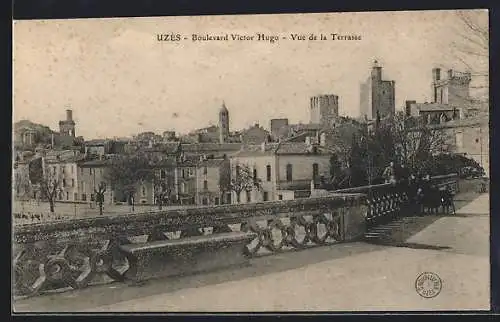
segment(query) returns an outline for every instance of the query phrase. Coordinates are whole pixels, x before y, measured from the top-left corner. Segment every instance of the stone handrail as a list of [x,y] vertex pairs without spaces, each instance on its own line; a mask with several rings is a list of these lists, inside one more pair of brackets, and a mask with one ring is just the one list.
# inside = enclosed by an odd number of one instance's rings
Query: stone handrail
[[[108,280],[122,281],[126,279],[125,274],[130,267],[127,259],[120,251],[120,247],[129,244],[153,242],[168,239],[181,239],[210,234],[227,233],[233,231],[250,231],[256,234],[257,238],[244,248],[247,255],[257,255],[262,248],[272,252],[280,251],[287,247],[295,248],[356,240],[364,235],[367,225],[372,225],[382,220],[389,220],[404,213],[409,198],[408,191],[397,185],[384,184],[340,190],[322,197],[254,203],[173,209],[59,221],[13,226],[13,243],[14,289],[18,294],[35,295],[44,290],[69,286],[78,289],[95,282],[97,276],[107,276]],[[431,177],[433,186],[445,185],[456,186],[458,175]]]
[[[147,236],[142,242],[151,242],[168,238],[188,238],[206,233],[206,228],[211,228],[213,234],[229,232],[234,230],[251,231],[257,234],[255,241],[245,247],[247,255],[255,255],[262,247],[271,251],[278,251],[285,247],[300,248],[312,243],[318,245],[330,242],[339,242],[353,240],[362,236],[365,231],[366,203],[365,196],[361,194],[335,194],[326,197],[264,202],[253,204],[239,204],[191,208],[69,220],[61,222],[52,222],[15,226],[13,230],[15,284],[14,288],[19,294],[34,295],[44,290],[65,286],[76,288],[85,287],[94,281],[96,275],[106,275],[113,280],[124,280],[128,264],[126,259],[120,252],[119,247],[136,242],[138,237]],[[180,237],[172,237],[170,233],[180,233]],[[324,232],[319,228],[324,226]]]

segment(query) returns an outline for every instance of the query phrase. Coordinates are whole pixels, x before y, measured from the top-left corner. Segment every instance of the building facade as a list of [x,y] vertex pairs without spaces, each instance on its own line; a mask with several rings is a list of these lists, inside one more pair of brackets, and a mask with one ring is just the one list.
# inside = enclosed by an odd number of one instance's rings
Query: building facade
[[360,111],[362,117],[368,120],[372,120],[377,118],[378,115],[381,118],[385,118],[395,113],[395,82],[391,80],[383,80],[382,75],[382,67],[378,65],[378,61],[375,61],[371,71],[371,75],[360,87]]
[[197,165],[196,172],[196,204],[203,205],[218,205],[227,203],[230,199],[223,187],[227,187],[229,183],[230,166],[230,162],[228,158],[224,159],[211,159],[203,160]]
[[311,182],[319,182],[320,178],[328,175],[329,171],[329,155],[322,153],[316,145],[305,143],[271,143],[258,146],[249,146],[230,157],[231,176],[237,176],[238,167],[247,167],[253,175],[252,180],[259,183],[250,191],[242,191],[239,196],[235,191],[232,191],[232,203],[245,203],[292,199],[292,196],[297,196],[297,192],[311,190]]

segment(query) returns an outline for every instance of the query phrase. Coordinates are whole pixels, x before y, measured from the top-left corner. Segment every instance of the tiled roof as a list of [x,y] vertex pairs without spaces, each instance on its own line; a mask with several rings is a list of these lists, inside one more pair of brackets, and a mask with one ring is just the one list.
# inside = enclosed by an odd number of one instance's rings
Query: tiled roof
[[479,125],[488,125],[489,123],[489,114],[485,113],[486,114],[481,114],[477,116],[456,120],[452,120],[441,125],[444,127],[465,127]]
[[193,143],[191,144],[181,144],[181,150],[185,152],[198,153],[208,152],[227,151],[237,151],[241,149],[242,143],[225,143],[221,144],[217,143]]
[[226,160],[222,159],[210,159],[200,162],[199,165],[201,167],[218,167]]
[[180,144],[177,142],[168,142],[166,143],[162,143],[156,144],[151,148],[147,147],[142,149],[146,152],[163,152],[168,154],[172,154],[178,152]]
[[94,146],[103,145],[108,141],[104,139],[93,139],[95,140],[90,140],[85,142],[85,145],[90,146]]
[[417,103],[413,105],[415,105],[419,111],[450,111],[458,108],[447,104],[431,103]]
[[291,154],[308,154],[312,152],[311,147],[311,145],[306,143],[300,142],[294,142],[292,143],[280,143],[278,148],[275,153],[282,155]]
[[[233,156],[243,156],[276,155],[274,154],[283,155],[287,155],[308,154],[312,153],[312,151],[309,144],[302,142],[294,142],[292,143],[269,143],[265,145],[265,151],[262,150],[262,145],[250,145],[244,146],[242,150],[234,154]],[[321,153],[318,149],[316,153]]]

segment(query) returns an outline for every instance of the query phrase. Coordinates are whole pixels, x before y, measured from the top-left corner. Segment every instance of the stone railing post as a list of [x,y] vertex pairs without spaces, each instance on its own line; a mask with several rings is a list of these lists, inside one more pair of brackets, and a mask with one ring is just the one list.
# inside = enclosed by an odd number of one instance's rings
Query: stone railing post
[[350,206],[342,209],[341,214],[342,240],[345,242],[349,242],[359,240],[363,237],[366,232],[367,228],[366,217],[368,208],[365,200],[361,198]]

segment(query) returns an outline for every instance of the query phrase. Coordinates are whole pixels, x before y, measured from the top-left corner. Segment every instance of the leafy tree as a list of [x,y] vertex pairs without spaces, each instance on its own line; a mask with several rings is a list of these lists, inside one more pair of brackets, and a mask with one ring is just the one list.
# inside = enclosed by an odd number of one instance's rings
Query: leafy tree
[[135,202],[135,196],[138,183],[146,181],[149,182],[154,179],[154,174],[152,170],[153,166],[148,158],[140,154],[135,154],[131,155],[125,155],[109,160],[109,166],[104,176],[106,180],[113,186],[115,190],[125,193],[134,210]]
[[342,162],[340,162],[337,154],[335,153],[334,152],[331,156],[329,161],[330,177],[333,178],[341,173],[341,168],[342,170],[341,163]]
[[238,204],[241,199],[241,192],[245,191],[250,192],[255,188],[260,189],[261,187],[261,183],[260,179],[254,177],[252,169],[248,166],[244,164],[239,164],[231,167],[231,175],[227,189],[227,190],[235,192]]

